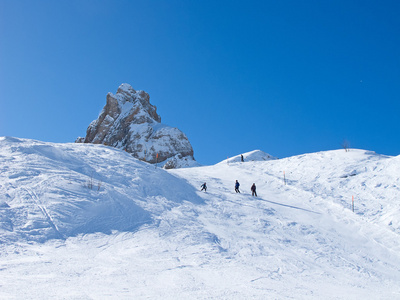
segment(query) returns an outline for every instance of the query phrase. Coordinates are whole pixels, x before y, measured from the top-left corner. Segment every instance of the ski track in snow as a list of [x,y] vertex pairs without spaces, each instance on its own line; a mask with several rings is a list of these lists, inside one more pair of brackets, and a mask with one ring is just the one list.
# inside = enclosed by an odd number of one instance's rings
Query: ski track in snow
[[[388,157],[361,150],[319,152],[279,160],[245,161],[258,156],[257,152],[251,152],[242,164],[237,157],[216,165],[165,171],[138,161],[122,151],[98,145],[72,144],[57,144],[5,137],[0,140],[0,299],[15,299],[265,299],[400,299],[400,203],[400,157]],[[254,181],[259,197],[251,197],[250,187]],[[240,183],[241,194],[233,192],[236,178]],[[208,192],[199,192],[202,182],[207,182]],[[355,197],[355,213],[351,211],[351,196]]]
[[31,191],[26,188],[24,188],[36,205],[40,210],[43,214],[43,215],[50,226],[54,231],[56,233],[56,237],[59,238],[63,239],[64,237],[59,231],[57,227],[54,223],[51,217],[44,206],[41,203],[40,205],[40,200],[37,195],[34,191]]

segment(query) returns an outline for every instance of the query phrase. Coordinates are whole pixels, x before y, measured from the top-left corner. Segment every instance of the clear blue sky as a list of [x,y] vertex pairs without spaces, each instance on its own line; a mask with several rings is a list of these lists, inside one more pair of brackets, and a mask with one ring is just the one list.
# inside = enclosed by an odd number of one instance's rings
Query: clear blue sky
[[211,164],[244,152],[260,149],[280,158],[299,154],[340,148],[344,139],[348,140],[351,147],[370,150],[389,155],[400,155],[400,1],[350,1],[287,1],[283,0],[245,1],[195,1],[61,0],[57,1],[0,0],[0,136],[13,136],[55,142],[72,142],[79,136],[84,136],[89,123],[96,118],[105,104],[108,91],[115,93],[120,83],[129,83],[136,89],[148,92],[164,123],[179,128],[189,137],[195,152],[195,157],[201,164]]

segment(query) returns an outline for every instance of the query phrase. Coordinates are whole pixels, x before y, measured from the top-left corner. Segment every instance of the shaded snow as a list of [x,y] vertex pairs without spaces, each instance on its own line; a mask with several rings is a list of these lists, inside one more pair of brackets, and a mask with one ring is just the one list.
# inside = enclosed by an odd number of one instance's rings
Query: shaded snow
[[141,225],[152,222],[155,212],[148,209],[150,200],[156,202],[164,208],[186,200],[201,202],[191,187],[162,170],[133,158],[126,152],[102,145],[82,144],[54,144],[19,139],[4,138],[0,141],[1,169],[1,181],[0,190],[3,214],[0,220],[0,241],[17,240],[22,237],[28,240],[45,241],[51,238],[65,238],[82,233],[104,232],[109,233],[113,230],[135,230]]

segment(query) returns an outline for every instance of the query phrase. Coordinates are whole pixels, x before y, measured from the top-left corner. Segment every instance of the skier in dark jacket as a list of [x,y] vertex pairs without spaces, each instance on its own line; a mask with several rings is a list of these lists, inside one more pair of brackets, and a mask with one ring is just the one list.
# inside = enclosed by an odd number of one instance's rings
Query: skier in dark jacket
[[256,188],[256,186],[254,182],[252,186],[251,185],[252,196],[253,196],[257,197]]
[[236,180],[235,187],[235,191],[236,193],[240,193],[239,188],[240,184],[239,184],[238,180]]
[[206,183],[203,183],[201,186],[201,191],[203,191],[203,189],[206,193],[207,188]]

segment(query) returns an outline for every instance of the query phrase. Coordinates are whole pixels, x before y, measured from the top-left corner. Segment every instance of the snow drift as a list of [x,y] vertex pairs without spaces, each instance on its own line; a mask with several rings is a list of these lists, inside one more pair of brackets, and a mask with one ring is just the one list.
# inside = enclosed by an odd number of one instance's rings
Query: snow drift
[[29,240],[44,241],[53,238],[65,238],[82,233],[104,232],[109,234],[112,230],[125,231],[134,231],[141,225],[152,222],[157,212],[183,201],[200,201],[190,186],[172,176],[163,170],[138,160],[124,151],[102,145],[82,144],[57,144],[6,137],[0,138],[0,155],[1,159],[0,190],[0,241],[15,241],[22,237]]

